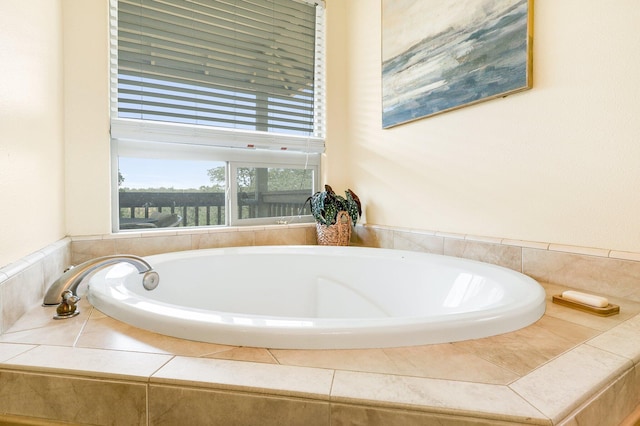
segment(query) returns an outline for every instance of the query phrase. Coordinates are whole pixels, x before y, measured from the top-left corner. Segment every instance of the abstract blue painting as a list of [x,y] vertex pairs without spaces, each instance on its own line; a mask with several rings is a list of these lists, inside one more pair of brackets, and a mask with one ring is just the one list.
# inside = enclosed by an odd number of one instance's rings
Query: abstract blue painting
[[490,99],[505,96],[531,87],[531,66],[532,0],[382,0],[382,125],[386,128]]

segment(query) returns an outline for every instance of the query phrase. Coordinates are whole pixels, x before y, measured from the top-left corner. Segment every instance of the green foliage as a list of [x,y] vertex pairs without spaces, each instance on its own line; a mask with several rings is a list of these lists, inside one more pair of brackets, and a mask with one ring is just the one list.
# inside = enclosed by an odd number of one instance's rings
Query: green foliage
[[[269,168],[241,167],[237,169],[237,182],[239,190],[243,192],[256,192],[260,178],[266,178],[267,191],[287,191],[312,187],[312,174],[309,170],[290,168]],[[223,166],[207,170],[207,173],[211,182],[217,185],[223,186],[226,180],[226,168]]]
[[355,193],[349,189],[345,192],[345,197],[336,194],[329,185],[325,185],[325,191],[317,192],[307,199],[310,204],[312,215],[317,222],[327,226],[335,224],[339,211],[346,211],[350,216],[354,227],[362,213],[361,208],[361,202]]

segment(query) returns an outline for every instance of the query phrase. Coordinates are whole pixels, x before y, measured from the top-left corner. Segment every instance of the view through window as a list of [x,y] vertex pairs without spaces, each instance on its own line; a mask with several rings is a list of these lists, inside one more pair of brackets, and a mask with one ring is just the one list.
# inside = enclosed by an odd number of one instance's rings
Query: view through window
[[119,202],[120,229],[140,229],[175,226],[206,226],[226,224],[225,178],[227,165],[223,162],[136,158],[120,157],[119,162],[118,192]]
[[310,213],[309,206],[305,204],[313,189],[313,174],[311,170],[288,168],[279,168],[237,167],[236,176],[238,200],[237,219],[272,218],[295,216]]
[[110,0],[112,33],[111,121],[114,185],[114,230],[147,229],[184,226],[215,226],[287,222],[289,217],[310,214],[304,202],[315,190],[321,154],[324,150],[324,13],[322,3],[309,0],[258,0],[234,2],[223,0],[197,0],[169,2],[158,0]]

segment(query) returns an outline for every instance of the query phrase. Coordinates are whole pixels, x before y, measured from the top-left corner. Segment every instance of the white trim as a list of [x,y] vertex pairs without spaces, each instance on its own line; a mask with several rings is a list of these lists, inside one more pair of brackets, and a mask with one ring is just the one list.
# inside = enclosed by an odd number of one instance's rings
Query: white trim
[[163,142],[183,144],[214,146],[224,148],[239,148],[262,149],[276,151],[291,151],[318,154],[324,152],[324,138],[277,134],[272,133],[219,128],[208,126],[174,123],[116,118],[111,118],[111,138],[121,140]]
[[188,146],[180,143],[158,143],[151,141],[120,139],[114,139],[114,160],[117,168],[117,156],[145,158],[156,158],[190,160],[204,160],[227,162],[249,162],[255,165],[292,166],[300,167],[301,165],[318,166],[320,162],[320,155],[291,151],[284,152],[269,150],[251,149],[232,149],[193,144]]

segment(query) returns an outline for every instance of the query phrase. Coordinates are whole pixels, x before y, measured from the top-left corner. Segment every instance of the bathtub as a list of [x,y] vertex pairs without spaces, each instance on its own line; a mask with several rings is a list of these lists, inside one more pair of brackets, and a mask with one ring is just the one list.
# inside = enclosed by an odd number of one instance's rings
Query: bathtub
[[160,275],[160,283],[154,291],[144,290],[136,268],[126,263],[111,266],[94,274],[88,282],[87,295],[91,304],[106,315],[140,328],[179,338],[229,345],[289,349],[325,349],[378,348],[451,342],[485,337],[516,330],[537,321],[545,312],[545,294],[543,288],[531,278],[506,268],[470,260],[438,255],[397,250],[353,247],[301,246],[263,246],[198,250],[149,256],[145,258]]

